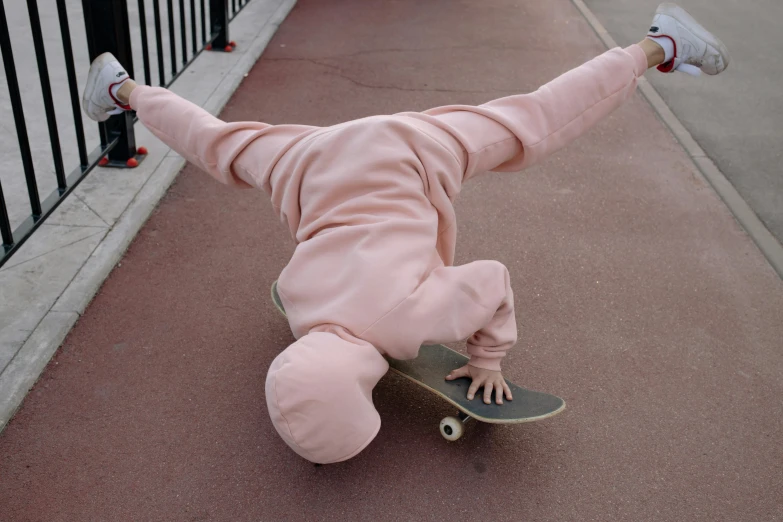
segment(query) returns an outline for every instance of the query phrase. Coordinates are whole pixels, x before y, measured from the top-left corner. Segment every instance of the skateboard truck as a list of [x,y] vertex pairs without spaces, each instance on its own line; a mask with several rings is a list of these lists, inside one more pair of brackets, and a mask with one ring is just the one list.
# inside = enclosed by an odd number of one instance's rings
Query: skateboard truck
[[441,434],[446,440],[455,441],[459,439],[464,434],[464,425],[473,418],[465,413],[459,412],[457,417],[448,416],[442,419],[440,423],[440,430]]

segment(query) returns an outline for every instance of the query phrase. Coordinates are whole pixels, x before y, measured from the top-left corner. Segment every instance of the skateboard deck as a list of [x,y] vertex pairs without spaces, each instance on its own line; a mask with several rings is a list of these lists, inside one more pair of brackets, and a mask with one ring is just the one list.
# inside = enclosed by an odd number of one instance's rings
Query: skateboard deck
[[[511,424],[537,421],[556,415],[565,409],[565,403],[563,399],[553,395],[523,388],[507,380],[513,398],[512,402],[505,400],[502,405],[484,403],[482,390],[478,392],[472,401],[467,399],[467,394],[471,381],[467,377],[446,382],[445,376],[452,370],[468,364],[469,358],[443,345],[421,345],[418,357],[413,360],[398,360],[386,357],[391,370],[441,397],[455,407],[461,412],[458,419],[447,417],[441,421],[441,432],[446,439],[455,440],[462,434],[462,425],[471,418],[487,423],[500,424]],[[280,312],[285,316],[285,311],[277,290],[277,281],[271,287],[272,300]]]

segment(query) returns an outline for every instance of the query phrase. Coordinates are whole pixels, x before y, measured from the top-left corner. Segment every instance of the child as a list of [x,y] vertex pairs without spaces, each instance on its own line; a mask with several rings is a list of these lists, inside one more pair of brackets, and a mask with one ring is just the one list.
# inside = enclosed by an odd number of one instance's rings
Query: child
[[398,359],[416,358],[420,344],[468,340],[469,365],[453,370],[445,379],[471,378],[468,400],[482,387],[484,402],[513,400],[501,373],[501,360],[517,338],[513,296],[507,269],[496,261],[480,261],[453,267],[456,231],[453,203],[464,182],[486,171],[519,171],[539,161],[582,134],[629,98],[646,69],[657,66],[660,71],[718,74],[728,66],[729,57],[723,44],[675,4],[660,4],[646,39],[625,49],[615,48],[563,75],[533,93],[503,98],[478,106],[447,106],[423,112],[365,118],[326,128],[246,122],[226,123],[164,89],[136,85],[111,54],[100,55],[92,64],[84,96],[84,110],[97,122],[123,110],[135,109],[141,122],[170,147],[225,184],[264,189],[297,243],[296,251],[279,278],[279,291],[296,340],[271,363],[266,382],[266,399],[271,419],[280,436],[298,454],[314,463],[334,463],[354,457],[372,441],[380,427],[380,418],[372,403],[372,389],[389,368],[383,354]]

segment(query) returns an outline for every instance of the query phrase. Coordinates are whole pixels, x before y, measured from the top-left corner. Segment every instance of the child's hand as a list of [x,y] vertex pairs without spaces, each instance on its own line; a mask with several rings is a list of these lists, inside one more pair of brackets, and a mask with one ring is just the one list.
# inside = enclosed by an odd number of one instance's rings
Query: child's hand
[[512,400],[512,395],[509,387],[503,378],[500,371],[494,371],[475,367],[468,365],[462,367],[454,370],[446,376],[446,380],[454,380],[458,378],[465,377],[471,378],[472,382],[468,390],[467,399],[472,400],[479,388],[484,388],[484,401],[487,405],[491,403],[492,390],[495,389],[496,404],[502,404],[504,393],[507,400]]

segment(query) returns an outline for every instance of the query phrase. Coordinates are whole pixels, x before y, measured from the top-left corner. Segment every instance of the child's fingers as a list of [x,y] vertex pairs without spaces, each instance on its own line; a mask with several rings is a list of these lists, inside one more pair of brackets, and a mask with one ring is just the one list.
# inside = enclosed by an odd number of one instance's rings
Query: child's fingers
[[488,381],[484,383],[484,400],[485,404],[491,404],[491,397],[493,389],[493,383],[490,381]]
[[481,381],[474,379],[471,384],[469,388],[467,396],[468,400],[473,400],[475,394],[480,387],[481,385]]
[[507,383],[503,379],[502,385],[505,392],[506,399],[509,400],[513,400],[512,394],[510,388]]
[[496,403],[499,405],[503,405],[503,388],[501,382],[496,382],[494,386],[495,392]]
[[446,376],[446,380],[453,380],[457,378],[465,377],[469,376],[469,369],[465,366],[460,368],[453,370]]

